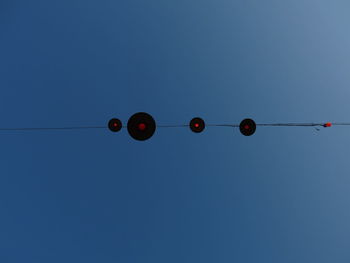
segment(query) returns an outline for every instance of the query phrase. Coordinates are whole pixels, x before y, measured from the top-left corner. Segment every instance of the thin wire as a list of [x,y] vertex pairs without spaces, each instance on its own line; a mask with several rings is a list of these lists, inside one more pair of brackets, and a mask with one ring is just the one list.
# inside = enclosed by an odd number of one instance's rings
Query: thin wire
[[26,128],[0,128],[0,131],[29,131],[46,130],[73,130],[92,129],[104,129],[107,127],[103,126],[83,126],[79,127],[44,127]]
[[[317,123],[271,123],[267,124],[256,124],[256,126],[283,126],[288,127],[292,126],[303,127],[323,126],[325,124]],[[241,125],[235,124],[210,124],[206,126],[224,127],[238,127]]]
[[190,125],[158,125],[157,127],[162,128],[166,128],[181,127],[187,127]]
[[[33,127],[25,128],[27,127],[9,128],[0,128],[0,131],[38,131],[42,130],[43,131],[48,130],[52,131],[57,130],[73,130],[96,129],[107,129],[107,126],[73,126],[71,127]],[[269,126],[274,127],[278,126],[283,127],[313,127],[317,126],[324,127],[325,123],[262,123],[260,124],[256,124],[256,126]],[[208,124],[205,126],[214,127],[239,127],[239,124]],[[165,128],[186,127],[190,126],[187,124],[181,124],[179,125],[158,125],[157,128]],[[336,122],[330,124],[333,126],[350,126],[350,123],[346,122]],[[124,129],[128,127],[122,127]]]
[[275,123],[272,123],[268,124],[255,124],[258,126],[276,126],[293,127],[291,126],[300,127],[307,127],[322,126],[325,124],[323,123],[279,123],[273,124]]
[[[326,123],[263,123],[261,124],[256,124],[256,126],[270,126],[291,127],[312,127],[319,126],[323,127]],[[213,126],[232,127],[238,127],[241,125],[235,124],[210,124],[206,126]],[[350,123],[339,123],[335,122],[337,123],[331,123],[332,126],[350,126]]]
[[214,127],[239,127],[239,125],[233,124],[208,124],[205,126]]

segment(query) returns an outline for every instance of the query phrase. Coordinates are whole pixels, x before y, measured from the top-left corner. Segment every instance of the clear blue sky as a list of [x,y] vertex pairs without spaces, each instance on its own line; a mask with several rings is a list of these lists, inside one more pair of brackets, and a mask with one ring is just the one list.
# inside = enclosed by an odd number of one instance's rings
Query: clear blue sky
[[[318,131],[312,128],[259,128],[253,137],[243,137],[237,129],[208,127],[202,134],[194,134],[188,128],[158,129],[150,140],[143,142],[132,141],[125,129],[116,135],[106,130],[20,132],[0,132],[0,263],[123,262],[178,263],[287,262],[350,262],[350,163],[350,128],[335,127]],[[139,111],[146,111],[153,115],[158,124],[185,124],[193,117],[200,116],[210,123],[238,123],[247,116],[259,122],[283,122],[350,121],[350,34],[350,2],[343,0],[275,0],[259,1],[209,0],[130,0],[126,1],[98,0],[29,1],[1,0],[0,5],[0,101],[1,127],[15,127],[103,125],[112,117],[120,118],[125,124],[131,115]]]

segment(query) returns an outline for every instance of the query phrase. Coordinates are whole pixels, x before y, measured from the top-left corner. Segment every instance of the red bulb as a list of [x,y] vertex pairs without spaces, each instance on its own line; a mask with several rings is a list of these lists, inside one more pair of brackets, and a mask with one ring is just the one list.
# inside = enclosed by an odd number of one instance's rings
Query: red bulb
[[116,123],[114,123],[113,126],[116,127],[119,125]]
[[200,124],[196,123],[193,125],[197,128],[200,126],[198,125]]
[[324,124],[324,127],[331,127],[332,125],[332,123],[328,122]]
[[143,131],[144,130],[146,129],[146,125],[144,123],[140,123],[138,126],[139,130]]
[[244,128],[244,129],[248,130],[250,128],[249,125],[245,125]]

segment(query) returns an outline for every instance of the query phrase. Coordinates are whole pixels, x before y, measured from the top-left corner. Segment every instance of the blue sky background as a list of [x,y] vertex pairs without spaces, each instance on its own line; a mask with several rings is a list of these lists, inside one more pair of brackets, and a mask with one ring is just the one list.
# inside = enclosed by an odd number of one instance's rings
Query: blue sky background
[[[327,129],[259,127],[253,137],[243,137],[237,129],[208,127],[202,134],[194,134],[188,128],[158,129],[150,140],[143,142],[133,141],[125,130],[115,135],[107,130],[18,132],[0,132],[0,262],[153,262],[221,262],[350,262],[350,201],[349,127],[335,127]],[[0,5],[0,103],[1,127],[19,127],[105,125],[110,118],[119,117],[125,125],[131,115],[139,111],[146,111],[153,115],[158,124],[187,124],[192,117],[201,116],[208,123],[238,123],[247,116],[259,122],[296,122],[349,121],[350,73],[350,5],[349,1],[301,0],[276,1],[189,0],[163,1],[159,0],[97,1],[86,0],[38,1],[1,0]]]

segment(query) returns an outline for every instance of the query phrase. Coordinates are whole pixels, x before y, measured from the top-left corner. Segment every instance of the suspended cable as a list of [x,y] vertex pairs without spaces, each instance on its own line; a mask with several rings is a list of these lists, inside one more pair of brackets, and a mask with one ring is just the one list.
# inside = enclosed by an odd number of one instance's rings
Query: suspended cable
[[194,118],[187,124],[165,125],[156,125],[156,123],[152,116],[144,112],[140,112],[131,116],[128,121],[127,126],[124,128],[122,122],[116,118],[110,119],[106,126],[74,126],[52,127],[23,127],[7,128],[9,127],[0,128],[0,131],[49,131],[72,130],[104,129],[108,128],[111,132],[118,132],[122,129],[127,129],[130,136],[136,140],[144,141],[152,137],[157,127],[158,128],[175,128],[188,127],[195,133],[200,133],[204,131],[206,126],[211,127],[225,127],[238,128],[243,135],[250,136],[254,134],[257,127],[310,127],[314,127],[319,130],[317,127],[323,127],[325,128],[333,126],[350,126],[350,122],[337,122],[333,123],[329,122],[315,123],[255,123],[255,121],[251,119],[243,119],[240,124],[234,124],[230,123],[222,124],[206,124],[204,120],[198,117]]

